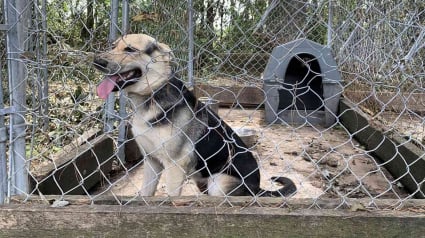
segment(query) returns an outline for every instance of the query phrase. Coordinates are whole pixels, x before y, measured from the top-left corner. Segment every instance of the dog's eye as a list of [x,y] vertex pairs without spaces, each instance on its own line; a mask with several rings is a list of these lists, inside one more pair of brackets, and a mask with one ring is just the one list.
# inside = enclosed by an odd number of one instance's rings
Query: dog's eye
[[137,52],[138,50],[137,49],[130,46],[128,46],[124,48],[124,51],[127,52],[132,53],[133,52]]

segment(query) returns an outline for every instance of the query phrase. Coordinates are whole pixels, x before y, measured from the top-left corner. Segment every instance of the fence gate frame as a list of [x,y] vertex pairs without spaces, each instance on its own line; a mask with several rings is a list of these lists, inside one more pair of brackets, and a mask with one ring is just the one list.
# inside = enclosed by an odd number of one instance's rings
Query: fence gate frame
[[[25,122],[26,102],[26,73],[22,55],[25,51],[25,46],[24,39],[26,39],[25,35],[30,12],[27,7],[30,2],[27,0],[4,0],[3,4],[4,8],[4,15],[5,23],[1,28],[6,34],[7,67],[9,88],[11,89],[9,93],[10,107],[4,108],[3,102],[1,103],[0,120],[0,141],[2,145],[0,148],[1,158],[0,164],[7,165],[5,144],[7,140],[6,129],[4,126],[4,116],[9,115],[9,160],[7,173],[2,172],[0,193],[0,203],[7,202],[12,195],[23,194],[28,192],[29,185],[28,176],[28,163],[26,159],[26,152],[25,131],[27,126]],[[3,88],[1,88],[2,94],[3,97]]]

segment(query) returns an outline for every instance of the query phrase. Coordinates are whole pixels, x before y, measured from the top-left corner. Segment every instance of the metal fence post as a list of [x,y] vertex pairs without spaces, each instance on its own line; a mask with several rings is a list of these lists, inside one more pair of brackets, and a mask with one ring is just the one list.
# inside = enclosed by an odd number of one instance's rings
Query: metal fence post
[[[6,167],[7,169],[6,150],[6,144],[7,136],[4,117],[4,114],[0,113],[0,204],[3,204],[5,200],[7,193],[7,172]],[[3,91],[3,85],[4,84],[0,83],[0,111],[4,109],[3,96],[4,98]],[[3,63],[0,57],[0,69],[4,68],[3,67]],[[4,81],[3,80],[2,74],[0,71],[0,82]]]
[[122,3],[122,35],[127,34],[128,30],[129,16],[129,1],[127,0],[123,0]]
[[[118,130],[118,149],[117,156],[122,163],[126,162],[125,161],[125,156],[123,144],[125,140],[126,129],[125,128],[125,123],[122,119],[126,117],[126,113],[125,109],[127,102],[125,96],[120,94],[119,99],[119,110],[118,115],[120,120]],[[109,39],[110,42],[116,40],[119,29],[118,24],[119,0],[111,0],[111,21]],[[113,128],[114,118],[116,114],[114,110],[115,98],[114,94],[110,94],[107,99],[106,104],[106,123],[105,132],[110,132]],[[128,1],[123,1],[122,10],[122,31],[124,34],[127,30],[128,22]]]
[[330,49],[331,48],[332,42],[332,34],[333,28],[332,30],[333,25],[332,23],[333,19],[332,2],[332,0],[329,0],[328,5],[328,16],[327,33],[327,45]]
[[[118,131],[118,152],[117,156],[122,163],[124,163],[126,158],[125,157],[125,147],[123,146],[126,140],[126,121],[122,119],[127,118],[126,106],[128,101],[126,96],[125,95],[120,93],[119,98],[119,117],[120,119]],[[122,33],[123,35],[127,33],[128,29],[128,16],[129,4],[128,0],[123,0],[122,5]]]
[[[114,94],[110,94],[107,99],[105,108],[106,108],[105,114],[106,120],[104,131],[109,132],[114,129],[113,128],[113,124],[115,119],[114,104],[115,106],[115,96]],[[111,43],[116,39],[118,30],[118,9],[119,11],[118,4],[118,0],[111,0],[111,21],[109,35],[109,43]]]
[[193,4],[192,0],[188,0],[188,50],[188,75],[189,87],[193,87],[195,84],[193,76],[193,65],[194,45],[194,34],[193,15]]
[[4,0],[5,14],[5,23],[10,26],[6,36],[8,68],[11,107],[15,109],[15,113],[11,114],[10,125],[10,147],[9,145],[10,154],[8,192],[8,196],[19,194],[23,194],[28,192],[28,163],[26,159],[25,132],[26,126],[25,122],[26,102],[26,74],[24,65],[20,60],[20,53],[24,51],[24,43],[27,19],[24,18],[28,14],[23,14],[27,9],[28,1]]
[[49,131],[49,102],[48,91],[49,87],[48,78],[47,61],[46,63],[47,55],[47,38],[46,34],[47,30],[47,15],[46,0],[41,0],[41,22],[42,20],[41,28],[42,26],[41,33],[41,38],[40,40],[42,44],[40,51],[41,57],[44,61],[40,70],[39,71],[39,78],[42,84],[42,88],[41,93],[42,97],[41,102],[42,126],[44,132]]

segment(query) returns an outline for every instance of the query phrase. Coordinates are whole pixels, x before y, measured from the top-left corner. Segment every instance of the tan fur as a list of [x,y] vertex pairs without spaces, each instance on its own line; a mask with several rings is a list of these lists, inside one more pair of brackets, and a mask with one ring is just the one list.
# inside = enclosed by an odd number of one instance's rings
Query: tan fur
[[[175,141],[176,137],[181,136],[180,128],[185,125],[173,124],[158,128],[153,128],[146,121],[163,109],[156,107],[148,111],[140,109],[141,103],[156,89],[163,85],[168,79],[171,73],[171,66],[172,54],[170,48],[166,45],[158,42],[152,37],[142,34],[135,34],[133,35],[126,35],[114,42],[112,50],[98,55],[98,58],[108,61],[109,69],[111,75],[131,70],[135,68],[140,68],[143,74],[141,79],[136,83],[125,88],[135,112],[132,121],[132,131],[137,143],[145,156],[144,171],[144,179],[140,194],[143,196],[153,196],[155,192],[161,172],[165,174],[167,187],[167,191],[170,196],[178,196],[181,192],[181,186],[186,178],[186,174],[191,172],[189,166],[191,153],[193,153],[193,145],[187,143],[177,148]],[[148,55],[143,52],[152,43],[157,44],[158,50],[154,51],[151,56]],[[176,121],[187,122],[192,115],[180,114],[180,118]],[[130,47],[140,51],[129,53],[125,51],[125,47]]]
[[[122,37],[113,43],[113,49],[105,53],[98,55],[98,57],[115,63],[117,63],[110,68],[112,74],[128,71],[136,67],[141,69],[143,74],[142,79],[137,84],[129,86],[126,90],[128,94],[150,95],[154,89],[164,84],[171,72],[171,67],[172,53],[170,48],[166,45],[158,42],[153,38],[147,35],[141,34],[130,34]],[[148,45],[154,43],[159,47],[159,51],[154,52],[151,57],[143,53],[143,51]],[[130,47],[138,50],[141,52],[130,53],[125,52],[125,47]]]

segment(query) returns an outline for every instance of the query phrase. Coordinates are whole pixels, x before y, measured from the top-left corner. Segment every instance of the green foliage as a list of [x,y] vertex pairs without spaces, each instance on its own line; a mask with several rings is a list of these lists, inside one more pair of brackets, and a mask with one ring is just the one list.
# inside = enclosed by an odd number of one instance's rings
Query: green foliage
[[77,49],[81,47],[87,46],[88,41],[103,39],[106,39],[109,27],[108,16],[109,18],[110,5],[110,1],[106,0],[96,1],[91,0],[81,1],[77,0],[67,1],[53,1],[48,1],[46,8],[47,23],[50,41],[54,43],[61,40],[61,43],[70,45],[73,49]]
[[[237,75],[247,73],[258,75],[264,70],[267,56],[277,44],[285,43],[300,36],[312,38],[320,43],[324,43],[326,36],[326,25],[323,21],[326,17],[326,9],[315,10],[320,1],[311,1],[312,4],[298,1],[279,1],[278,5],[270,9],[269,4],[273,1],[251,0],[193,0],[193,20],[195,47],[195,69],[200,77],[212,74],[226,74]],[[90,51],[105,48],[108,39],[109,27],[110,1],[106,0],[95,1],[89,0],[55,1],[50,0],[47,5],[48,31],[53,42],[60,41],[70,46],[70,48],[83,50],[87,47]],[[160,41],[165,42],[171,46],[180,64],[185,65],[188,61],[188,30],[189,26],[187,1],[160,0],[155,1],[145,0],[132,0],[130,4],[130,12],[129,33],[144,33],[152,35]],[[299,29],[306,29],[306,35],[300,35]],[[320,4],[324,5],[322,0]]]

